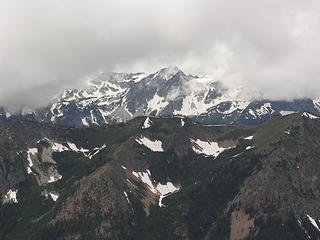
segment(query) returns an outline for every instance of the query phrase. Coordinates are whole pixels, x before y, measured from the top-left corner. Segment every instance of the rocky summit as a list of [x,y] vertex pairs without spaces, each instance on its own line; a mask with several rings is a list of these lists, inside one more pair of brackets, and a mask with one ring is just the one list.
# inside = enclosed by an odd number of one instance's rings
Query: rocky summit
[[[17,121],[0,128],[0,238],[5,240],[20,239],[175,239],[307,239],[316,240],[320,238],[320,175],[320,120],[309,113],[297,113],[284,116],[277,116],[262,124],[252,125],[204,125],[185,117],[138,117],[123,123],[85,128],[76,128],[43,122]],[[158,87],[166,77],[171,81],[192,78],[180,73],[164,73],[160,71]],[[144,81],[154,83],[149,79],[141,80],[135,75],[126,75],[123,85],[135,84]],[[136,105],[132,103],[122,110],[128,111],[128,120],[135,110],[142,111],[138,100]],[[108,86],[109,91],[116,92],[114,99],[121,99],[123,89]],[[84,107],[90,106],[94,100],[89,98]],[[83,92],[77,92],[78,97],[89,97]],[[54,111],[54,117],[58,118],[59,112]],[[76,97],[70,92],[69,98]],[[157,91],[159,98],[164,95]],[[130,91],[124,95],[130,97]],[[167,81],[163,86],[170,86]],[[165,105],[161,111],[166,112]]]
[[33,120],[41,122],[51,122],[71,126],[90,126],[105,125],[117,122],[125,122],[135,117],[149,115],[162,117],[187,116],[200,123],[213,124],[245,124],[249,125],[261,123],[275,116],[290,114],[296,112],[307,112],[316,116],[320,116],[320,99],[298,99],[290,101],[271,101],[267,99],[261,99],[257,93],[254,101],[250,99],[242,87],[227,88],[222,81],[215,81],[209,78],[190,75],[185,73],[177,67],[167,67],[150,74],[142,73],[99,73],[91,77],[87,88],[66,90],[58,97],[53,99],[47,107],[36,109],[24,109],[18,113],[12,114],[4,108],[0,108],[0,125],[19,120]]

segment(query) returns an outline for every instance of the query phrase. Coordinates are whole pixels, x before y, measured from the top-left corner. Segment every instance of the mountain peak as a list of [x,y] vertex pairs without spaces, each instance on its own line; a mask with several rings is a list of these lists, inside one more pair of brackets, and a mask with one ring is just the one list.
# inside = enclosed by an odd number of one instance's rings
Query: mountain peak
[[183,72],[176,66],[169,66],[164,68],[163,68],[156,72],[154,78],[160,76],[161,78],[165,78],[167,80],[171,78],[173,76],[179,72]]
[[170,66],[172,65],[165,67],[161,69],[160,70],[160,71],[164,71],[170,73],[176,72],[175,73],[181,70],[176,66]]

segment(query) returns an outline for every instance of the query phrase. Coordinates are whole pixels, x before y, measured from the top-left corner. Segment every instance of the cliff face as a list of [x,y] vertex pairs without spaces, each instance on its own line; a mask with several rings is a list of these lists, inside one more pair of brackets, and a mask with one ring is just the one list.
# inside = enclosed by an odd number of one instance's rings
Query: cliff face
[[306,114],[294,114],[288,116],[276,118],[264,124],[255,126],[209,126],[196,124],[187,118],[166,118],[138,117],[126,123],[102,127],[78,129],[31,122],[19,122],[0,129],[0,191],[2,199],[0,210],[0,239],[272,239],[320,239],[319,220],[320,216],[319,189],[320,121]]

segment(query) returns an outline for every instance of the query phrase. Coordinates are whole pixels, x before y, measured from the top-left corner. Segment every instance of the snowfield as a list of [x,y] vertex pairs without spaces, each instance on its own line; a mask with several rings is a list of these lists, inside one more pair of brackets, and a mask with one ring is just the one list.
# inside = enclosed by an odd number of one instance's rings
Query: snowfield
[[156,188],[156,190],[160,193],[159,202],[159,207],[166,207],[164,206],[166,205],[162,204],[162,200],[166,197],[178,191],[179,191],[180,188],[175,187],[172,182],[168,182],[164,185],[159,182]]
[[146,172],[138,172],[132,171],[132,173],[135,177],[139,179],[148,186],[148,189],[153,193],[157,195],[159,195],[159,201],[158,203],[159,207],[165,207],[165,206],[162,202],[164,198],[180,190],[180,188],[174,186],[172,182],[167,182],[167,183],[163,185],[164,184],[158,183],[156,186],[152,183],[155,183],[155,181],[151,179],[151,174],[150,170],[146,170]]
[[142,145],[150,149],[151,151],[156,152],[162,152],[164,151],[162,147],[162,142],[159,140],[151,140],[146,137],[142,136],[140,137],[135,139],[135,141],[141,145]]
[[53,142],[52,145],[52,150],[55,152],[72,151],[79,153],[81,153],[86,157],[90,159],[92,159],[92,157],[96,155],[102,150],[107,147],[106,146],[104,143],[104,145],[100,147],[96,147],[91,151],[88,149],[80,148],[76,146],[76,144],[69,142],[67,142],[68,147],[67,147],[62,144]]
[[228,148],[219,147],[218,143],[209,140],[207,141],[203,141],[199,139],[197,139],[195,140],[190,138],[191,144],[192,142],[192,147],[193,151],[199,154],[203,154],[207,156],[212,156],[216,157],[224,151],[225,150],[230,148]]
[[53,142],[52,145],[52,150],[55,152],[61,152],[69,150],[67,147],[59,143]]

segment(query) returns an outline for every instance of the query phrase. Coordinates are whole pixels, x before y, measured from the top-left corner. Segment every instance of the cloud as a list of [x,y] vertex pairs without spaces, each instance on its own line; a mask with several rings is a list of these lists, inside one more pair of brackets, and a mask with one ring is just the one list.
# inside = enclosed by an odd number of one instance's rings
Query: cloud
[[25,106],[38,106],[46,104],[52,96],[64,88],[81,86],[87,77],[94,72],[102,70],[141,71],[145,70],[150,71],[166,65],[177,65],[187,72],[198,74],[207,74],[230,85],[242,85],[247,89],[260,91],[263,97],[275,99],[287,99],[307,97],[319,97],[320,87],[319,74],[320,48],[318,43],[320,39],[320,3],[316,0],[305,1],[295,0],[245,0],[241,1],[221,0],[87,0],[31,0],[27,1],[11,0],[0,0],[0,103],[16,109]]

